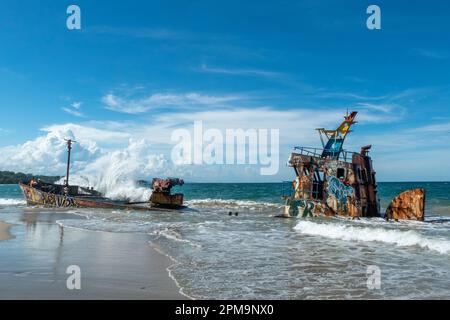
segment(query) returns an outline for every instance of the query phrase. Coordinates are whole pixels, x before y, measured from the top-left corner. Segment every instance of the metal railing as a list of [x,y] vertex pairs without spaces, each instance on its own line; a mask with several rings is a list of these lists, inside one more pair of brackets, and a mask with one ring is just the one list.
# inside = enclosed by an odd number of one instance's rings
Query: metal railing
[[[293,149],[297,154],[315,157],[322,157],[322,153],[326,150],[322,148],[308,147],[294,147]],[[352,159],[353,154],[355,154],[355,152],[351,152],[346,150],[342,150],[339,154],[338,160],[347,162],[347,161]]]

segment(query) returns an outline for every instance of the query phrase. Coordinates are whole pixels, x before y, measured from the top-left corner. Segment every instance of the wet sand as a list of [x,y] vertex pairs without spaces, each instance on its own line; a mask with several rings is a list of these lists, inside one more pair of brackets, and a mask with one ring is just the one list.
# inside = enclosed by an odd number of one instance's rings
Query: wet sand
[[3,241],[12,239],[13,237],[10,232],[10,228],[13,226],[10,224],[5,223],[1,221],[0,222],[0,241]]
[[[9,241],[0,241],[0,299],[58,299],[67,300],[78,299],[89,300],[94,299],[173,300],[186,299],[180,292],[175,283],[168,275],[167,268],[172,262],[165,256],[159,253],[148,244],[148,237],[144,234],[95,232],[61,227],[55,221],[66,218],[68,213],[46,212],[31,212],[21,214],[14,226],[0,222],[0,239]],[[69,276],[66,272],[68,267],[76,264],[81,270],[81,290],[68,290],[66,283]]]

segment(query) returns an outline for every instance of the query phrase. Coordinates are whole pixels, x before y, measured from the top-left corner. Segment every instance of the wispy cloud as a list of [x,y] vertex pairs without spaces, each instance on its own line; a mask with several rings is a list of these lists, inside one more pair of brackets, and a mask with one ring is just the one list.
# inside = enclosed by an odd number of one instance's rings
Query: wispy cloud
[[314,94],[316,98],[323,98],[328,99],[333,98],[346,99],[356,101],[364,100],[367,101],[377,101],[386,99],[390,96],[386,95],[371,95],[345,91],[333,91],[325,89],[323,89]]
[[360,103],[379,104],[390,104],[397,103],[403,101],[412,101],[416,99],[424,97],[431,94],[435,94],[438,90],[438,88],[428,87],[420,87],[418,88],[409,88],[399,91],[380,94],[375,94],[356,92],[349,91],[343,90],[332,90],[325,88],[320,89],[322,90],[317,90],[317,92],[313,93],[315,98],[330,99],[341,99]]
[[77,110],[79,110],[82,104],[81,102],[75,102],[71,104],[71,107]]
[[449,54],[446,52],[433,50],[419,49],[415,49],[415,52],[421,56],[432,59],[440,60],[449,58]]
[[65,107],[63,107],[62,110],[67,113],[77,117],[83,117],[84,115],[84,114],[76,110]]
[[183,108],[188,108],[194,106],[213,106],[222,105],[228,102],[239,100],[242,97],[236,96],[218,96],[206,95],[198,93],[173,94],[171,93],[156,93],[143,98],[134,99],[130,99],[127,97],[118,96],[113,93],[109,93],[102,98],[102,101],[106,108],[113,111],[131,114],[136,114],[145,113],[149,111],[172,106],[177,106]]
[[251,76],[255,77],[276,78],[281,78],[287,76],[283,73],[277,72],[258,69],[227,68],[211,67],[205,64],[202,64],[199,69],[199,71],[203,72],[230,75]]
[[413,132],[432,133],[445,133],[450,134],[450,122],[445,122],[447,123],[443,123],[428,125],[416,128],[411,130]]
[[157,39],[164,40],[178,40],[190,38],[189,34],[185,32],[177,31],[164,28],[139,28],[123,27],[101,26],[95,26],[87,29],[88,32],[107,34],[115,36],[121,36],[137,38]]
[[357,105],[361,108],[370,110],[379,111],[385,113],[387,113],[392,112],[392,111],[396,106],[392,104],[382,104],[364,103],[358,103]]
[[80,111],[82,103],[80,102],[72,102],[69,107],[65,107],[61,108],[63,111],[74,116],[79,117],[84,117],[84,114]]

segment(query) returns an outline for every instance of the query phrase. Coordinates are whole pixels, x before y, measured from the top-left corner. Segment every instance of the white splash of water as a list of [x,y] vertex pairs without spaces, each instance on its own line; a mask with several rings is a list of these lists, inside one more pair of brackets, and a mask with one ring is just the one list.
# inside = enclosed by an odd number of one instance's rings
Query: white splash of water
[[25,200],[17,199],[10,199],[0,198],[0,206],[8,206],[25,205],[26,203],[26,201]]
[[443,239],[435,238],[435,239],[426,237],[415,231],[411,230],[407,231],[395,230],[389,230],[384,228],[362,227],[357,227],[340,224],[328,223],[319,223],[307,221],[301,221],[296,225],[294,229],[303,234],[309,235],[320,236],[332,239],[337,239],[347,241],[361,241],[370,242],[374,241],[391,244],[401,247],[410,246],[417,246],[426,249],[436,251],[442,254],[446,254],[450,252],[450,241]]
[[91,163],[87,164],[85,168],[75,173],[70,179],[71,184],[75,184],[88,187],[92,187],[101,192],[107,197],[114,199],[127,199],[133,201],[148,201],[152,192],[149,187],[139,187],[136,181],[143,179],[150,180],[154,176],[160,176],[165,173],[168,167],[168,163],[164,156],[152,154],[150,145],[144,140],[133,140],[131,139],[127,148],[108,152],[99,157]]

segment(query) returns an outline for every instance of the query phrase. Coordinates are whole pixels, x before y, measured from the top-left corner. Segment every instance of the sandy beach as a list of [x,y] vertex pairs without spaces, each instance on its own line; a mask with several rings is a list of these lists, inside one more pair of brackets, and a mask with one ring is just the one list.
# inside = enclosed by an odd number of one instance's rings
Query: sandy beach
[[[78,217],[62,212],[30,211],[22,213],[13,224],[0,222],[0,299],[62,299],[66,300],[79,299],[147,299],[154,300],[177,299],[187,299],[180,294],[177,285],[169,276],[167,269],[172,262],[149,245],[146,234],[95,232],[60,227],[55,221],[69,217],[73,219]],[[81,290],[69,290],[66,285],[67,279],[71,275],[66,273],[68,267],[73,265],[79,266],[81,270]]]

